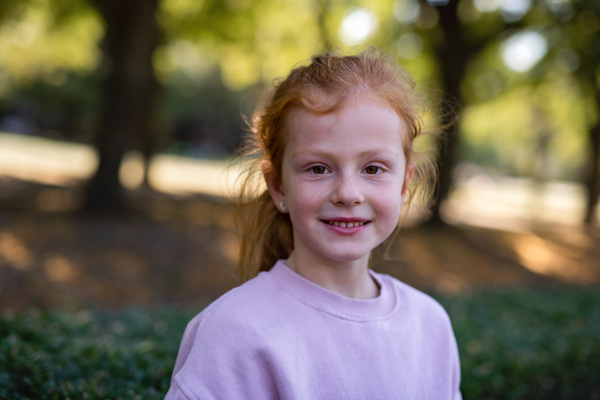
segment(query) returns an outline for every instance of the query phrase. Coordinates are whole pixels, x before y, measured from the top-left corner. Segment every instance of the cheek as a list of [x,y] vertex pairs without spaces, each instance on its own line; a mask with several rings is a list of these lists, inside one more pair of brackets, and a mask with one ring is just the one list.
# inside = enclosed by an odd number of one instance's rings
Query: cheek
[[395,184],[385,190],[374,191],[372,198],[377,205],[381,213],[385,214],[392,218],[400,214],[401,209],[403,204],[402,193],[402,184]]
[[322,201],[323,195],[322,191],[317,190],[313,187],[300,184],[298,184],[290,194],[288,202],[293,203],[293,207],[297,213],[305,213],[315,209]]
[[289,194],[287,198],[289,206],[289,213],[292,224],[296,229],[302,229],[302,227],[317,222],[316,218],[322,210],[324,205],[327,201],[327,196],[324,194],[325,190],[319,190],[311,185],[306,185],[298,184]]

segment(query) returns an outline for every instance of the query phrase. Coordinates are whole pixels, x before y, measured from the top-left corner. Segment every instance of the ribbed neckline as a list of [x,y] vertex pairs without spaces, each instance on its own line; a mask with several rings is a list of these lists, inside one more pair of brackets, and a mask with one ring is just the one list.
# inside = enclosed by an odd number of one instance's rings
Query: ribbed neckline
[[349,298],[333,292],[318,285],[298,274],[285,265],[284,260],[279,260],[271,270],[265,273],[272,278],[278,288],[295,298],[307,306],[319,311],[327,313],[340,318],[360,322],[374,321],[389,318],[397,308],[399,300],[389,277],[375,273],[371,270],[368,271],[380,286],[380,292],[378,297],[364,300]]

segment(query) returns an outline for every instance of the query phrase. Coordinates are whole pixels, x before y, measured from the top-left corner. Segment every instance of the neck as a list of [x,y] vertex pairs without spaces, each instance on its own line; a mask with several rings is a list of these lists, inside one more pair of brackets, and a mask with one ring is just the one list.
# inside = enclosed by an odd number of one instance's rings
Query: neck
[[316,259],[302,255],[296,252],[292,252],[286,262],[286,266],[303,277],[324,288],[346,297],[358,299],[370,299],[379,296],[379,288],[369,273],[368,268],[368,256],[358,260],[350,261],[340,261]]

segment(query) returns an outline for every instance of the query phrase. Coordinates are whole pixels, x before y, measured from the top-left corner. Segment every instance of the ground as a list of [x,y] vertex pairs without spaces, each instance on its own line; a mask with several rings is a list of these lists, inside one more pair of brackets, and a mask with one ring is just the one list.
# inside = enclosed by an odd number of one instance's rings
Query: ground
[[[129,217],[88,216],[75,213],[82,186],[52,186],[14,178],[0,177],[0,311],[60,308],[75,310],[98,307],[114,309],[132,305],[147,307],[206,303],[237,284],[234,272],[237,254],[237,242],[233,225],[233,206],[221,198],[204,195],[169,195],[149,190],[138,190],[128,193],[134,213]],[[540,225],[525,231],[507,231],[456,225],[434,227],[420,225],[402,229],[390,245],[386,256],[384,248],[374,256],[373,269],[393,276],[422,290],[453,294],[471,290],[509,286],[549,285],[554,286],[600,285],[600,230],[596,227],[587,229],[577,226]]]

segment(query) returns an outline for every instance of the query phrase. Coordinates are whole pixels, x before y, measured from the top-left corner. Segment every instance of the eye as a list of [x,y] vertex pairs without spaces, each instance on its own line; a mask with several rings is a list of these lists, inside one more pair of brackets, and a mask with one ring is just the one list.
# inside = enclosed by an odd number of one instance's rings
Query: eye
[[382,172],[382,168],[372,165],[371,166],[367,166],[364,171],[365,171],[366,174],[378,174]]
[[310,168],[310,170],[315,174],[324,174],[328,172],[327,168],[323,166],[315,166]]

